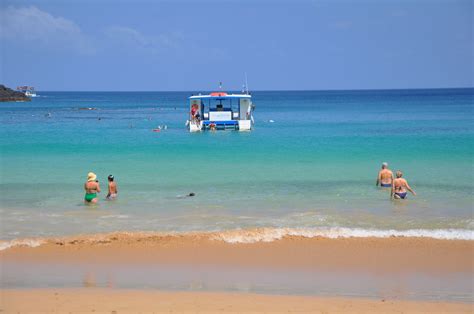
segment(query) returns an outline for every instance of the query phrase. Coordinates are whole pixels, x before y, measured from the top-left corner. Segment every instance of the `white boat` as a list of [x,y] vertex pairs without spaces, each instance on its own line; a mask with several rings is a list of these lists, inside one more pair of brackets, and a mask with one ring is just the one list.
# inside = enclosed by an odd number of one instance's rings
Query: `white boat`
[[17,89],[18,91],[23,92],[26,96],[31,97],[36,97],[37,95],[35,91],[34,87],[28,86],[18,86]]
[[221,130],[230,129],[242,131],[250,131],[253,127],[254,122],[253,115],[254,106],[252,102],[251,96],[248,92],[240,94],[228,94],[225,92],[213,92],[206,95],[199,94],[189,97],[189,102],[190,108],[189,115],[189,119],[186,124],[190,132],[194,132],[208,130]]

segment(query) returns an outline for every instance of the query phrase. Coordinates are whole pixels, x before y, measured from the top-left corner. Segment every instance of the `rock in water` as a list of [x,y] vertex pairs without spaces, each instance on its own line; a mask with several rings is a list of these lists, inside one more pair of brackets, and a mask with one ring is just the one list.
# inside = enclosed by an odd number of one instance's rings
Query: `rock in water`
[[29,101],[32,99],[28,97],[23,93],[18,91],[15,91],[5,86],[0,84],[0,100],[1,102],[20,101]]

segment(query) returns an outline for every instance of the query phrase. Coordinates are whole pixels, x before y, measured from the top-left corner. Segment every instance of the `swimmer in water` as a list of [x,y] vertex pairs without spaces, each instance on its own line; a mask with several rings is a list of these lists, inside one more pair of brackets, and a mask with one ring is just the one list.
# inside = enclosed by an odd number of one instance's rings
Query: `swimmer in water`
[[97,193],[100,193],[100,186],[95,173],[91,172],[89,172],[87,177],[87,181],[84,185],[85,192],[86,192],[84,200],[86,204],[93,204],[97,203],[98,199],[97,197]]
[[190,197],[194,197],[196,194],[194,192],[190,192],[192,193],[189,193],[185,195],[180,195],[176,196],[176,198],[181,199],[187,198]]
[[387,187],[392,187],[393,177],[393,173],[392,171],[388,169],[388,163],[383,161],[381,169],[378,174],[376,182],[376,186]]
[[412,190],[407,181],[403,178],[402,179],[403,174],[400,170],[396,172],[396,178],[393,182],[391,193],[391,198],[396,199],[405,199],[407,195],[407,190],[411,192],[416,197],[416,193]]
[[115,181],[114,183],[114,177],[113,175],[109,175],[108,178],[108,192],[107,197],[106,195],[107,200],[112,200],[116,199],[118,195],[118,191],[117,186]]

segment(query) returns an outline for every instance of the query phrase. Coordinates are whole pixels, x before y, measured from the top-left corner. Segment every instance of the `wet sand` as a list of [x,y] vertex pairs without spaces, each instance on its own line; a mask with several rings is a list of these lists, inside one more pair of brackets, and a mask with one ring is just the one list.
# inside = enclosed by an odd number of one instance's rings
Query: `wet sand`
[[251,294],[187,292],[175,292],[91,289],[49,289],[47,290],[3,290],[0,299],[0,307],[5,313],[18,312],[45,312],[64,313],[75,312],[116,313],[159,312],[239,313],[246,312],[286,313],[290,312],[307,313],[327,313],[331,312],[346,313],[421,313],[471,313],[474,309],[471,304],[439,302],[416,302],[395,300],[370,300],[350,298],[327,298],[296,296],[274,296]]
[[440,240],[425,238],[394,237],[388,238],[346,238],[332,239],[320,237],[308,238],[297,236],[287,236],[282,239],[269,242],[243,243],[227,243],[216,239],[212,233],[166,235],[139,233],[112,233],[101,235],[88,235],[46,240],[41,246],[35,247],[16,246],[0,252],[0,257],[3,262],[12,262],[25,261],[37,263],[63,262],[107,264],[118,263],[130,265],[152,263],[182,265],[221,265],[275,268],[296,268],[327,270],[365,270],[377,272],[419,271],[435,273],[466,272],[472,273],[474,265],[474,241],[462,240]]
[[51,310],[66,311],[150,311],[255,311],[260,312],[289,311],[312,312],[318,311],[359,312],[403,311],[410,312],[472,312],[473,297],[474,241],[458,240],[438,240],[426,238],[346,238],[336,239],[289,236],[277,241],[233,244],[217,240],[214,234],[167,235],[136,233],[115,233],[106,235],[82,236],[48,240],[41,246],[32,248],[19,246],[0,251],[2,266],[2,310],[7,311]]

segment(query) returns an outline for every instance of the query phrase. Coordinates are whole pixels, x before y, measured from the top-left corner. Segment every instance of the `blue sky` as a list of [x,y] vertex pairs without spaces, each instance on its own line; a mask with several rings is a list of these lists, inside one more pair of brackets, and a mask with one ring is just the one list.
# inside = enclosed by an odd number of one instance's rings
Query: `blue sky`
[[299,90],[473,87],[473,6],[471,1],[390,1],[386,0],[362,1],[234,1],[230,0],[212,1],[19,1],[3,0],[0,5],[1,70],[0,82],[13,87],[25,84],[36,86],[40,90],[104,90],[117,91],[206,90],[215,89],[220,80],[228,90],[240,89],[247,71],[250,90]]

